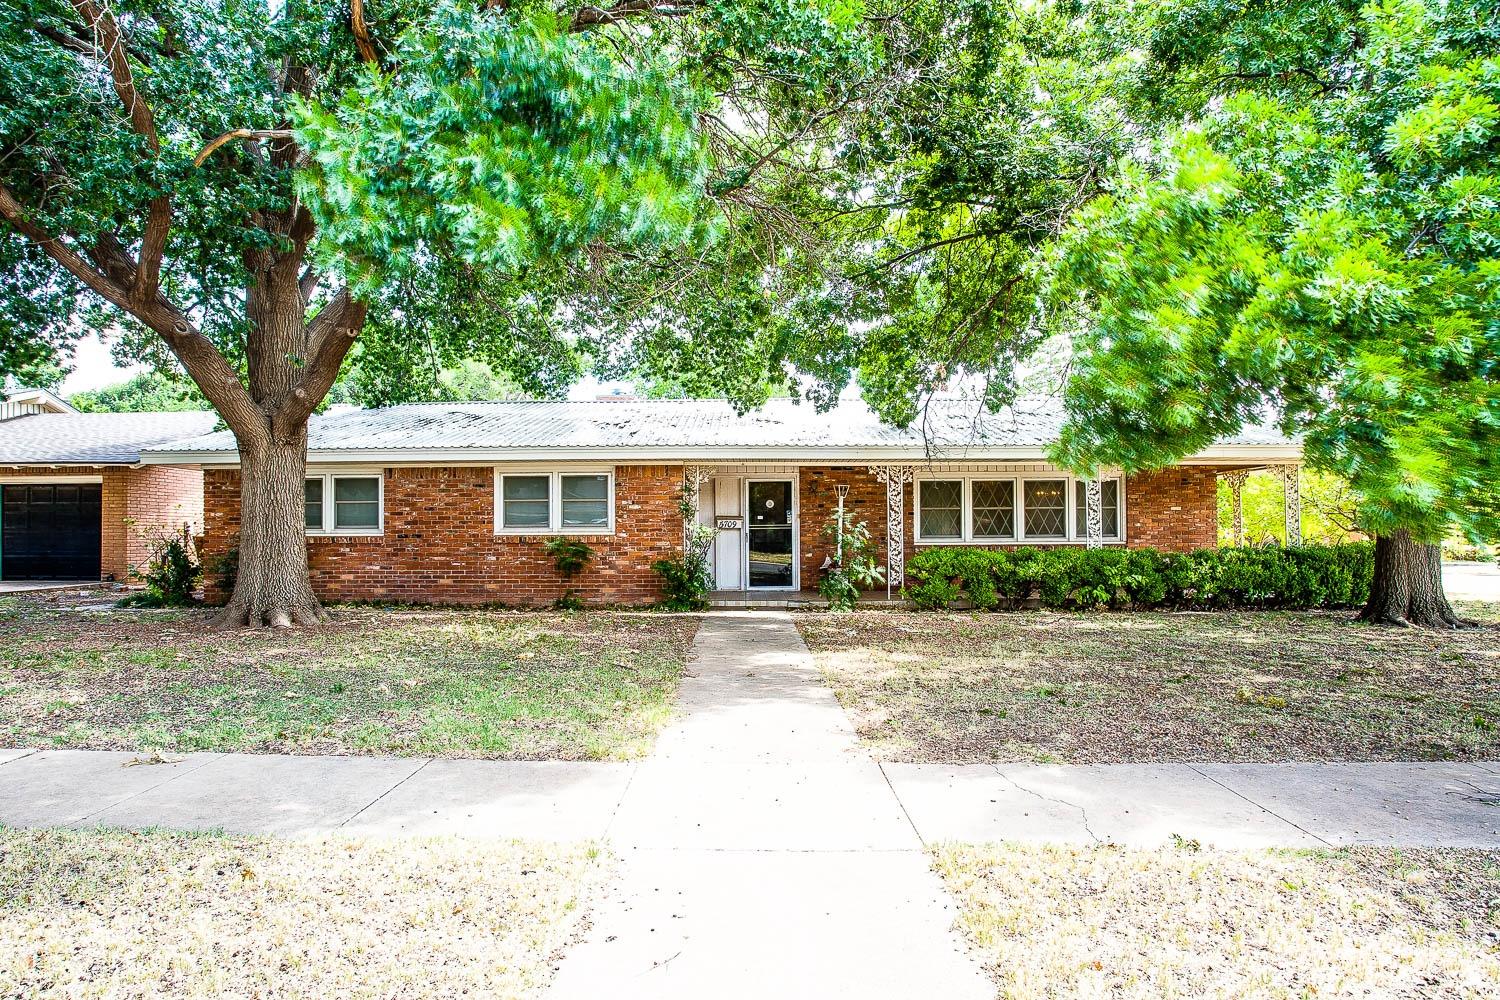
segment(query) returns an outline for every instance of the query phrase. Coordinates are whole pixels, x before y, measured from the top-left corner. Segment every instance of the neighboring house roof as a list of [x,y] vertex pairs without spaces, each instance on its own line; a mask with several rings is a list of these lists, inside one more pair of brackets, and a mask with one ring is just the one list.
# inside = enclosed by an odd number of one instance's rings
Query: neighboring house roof
[[140,463],[142,448],[203,435],[213,429],[218,418],[213,412],[189,411],[184,412],[112,413],[35,413],[0,421],[0,466],[29,465],[128,465]]
[[72,405],[48,390],[41,388],[18,388],[0,393],[0,419],[6,419],[14,416],[40,412],[63,413],[73,413],[78,412]]
[[[1037,459],[1056,437],[1064,419],[1060,404],[1051,398],[1026,398],[998,413],[987,413],[976,401],[936,399],[923,419],[904,431],[882,423],[863,402],[847,401],[822,414],[812,404],[777,398],[742,416],[723,400],[505,401],[399,405],[380,409],[331,412],[311,418],[308,456],[312,461],[377,462],[462,460],[481,461],[540,459],[689,461],[732,458],[825,459],[857,462],[864,459]],[[146,462],[233,463],[237,459],[233,437],[226,431],[146,451]],[[1273,430],[1254,426],[1215,447],[1214,453],[1244,458],[1296,458],[1301,448]]]

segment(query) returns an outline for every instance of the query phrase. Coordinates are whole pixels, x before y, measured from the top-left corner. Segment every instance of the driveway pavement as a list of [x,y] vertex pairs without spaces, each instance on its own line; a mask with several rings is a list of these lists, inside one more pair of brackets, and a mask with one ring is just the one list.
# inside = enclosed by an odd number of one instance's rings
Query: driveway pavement
[[1500,563],[1462,562],[1444,562],[1442,572],[1444,589],[1449,599],[1477,601],[1500,602]]

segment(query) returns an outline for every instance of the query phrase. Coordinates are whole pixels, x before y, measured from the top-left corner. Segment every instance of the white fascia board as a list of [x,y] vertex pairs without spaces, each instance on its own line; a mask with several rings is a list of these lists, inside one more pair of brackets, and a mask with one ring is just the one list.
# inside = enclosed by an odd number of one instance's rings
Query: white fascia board
[[[766,461],[856,465],[889,463],[928,464],[1047,461],[1044,449],[1036,446],[970,449],[933,453],[907,447],[838,448],[834,447],[694,447],[463,448],[439,449],[321,449],[308,451],[309,465],[360,464],[368,466],[433,465],[467,465],[524,462],[604,462],[612,465],[646,463],[662,464],[707,463],[718,461]],[[1177,464],[1257,464],[1301,461],[1301,446],[1292,443],[1272,445],[1221,445],[1201,452]],[[141,452],[142,465],[200,464],[206,467],[235,467],[240,461],[235,451],[180,451],[161,450]]]

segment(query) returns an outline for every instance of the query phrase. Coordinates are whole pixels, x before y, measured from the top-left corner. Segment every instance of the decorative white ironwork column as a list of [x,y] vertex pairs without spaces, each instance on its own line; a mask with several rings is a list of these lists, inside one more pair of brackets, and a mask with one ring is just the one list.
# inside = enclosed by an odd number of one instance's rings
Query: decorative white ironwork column
[[1232,530],[1233,546],[1239,547],[1244,545],[1245,537],[1243,498],[1243,490],[1251,472],[1247,470],[1237,470],[1223,475],[1224,479],[1230,488],[1232,496]]
[[1284,520],[1287,546],[1301,545],[1301,512],[1299,466],[1295,464],[1272,466],[1272,471],[1282,479],[1284,494]]
[[701,507],[700,493],[702,484],[715,475],[715,468],[710,466],[686,465],[684,469],[684,493],[686,502],[691,508],[691,518],[684,517],[684,545],[686,549],[692,545],[694,538],[694,528],[697,523]]
[[888,599],[894,589],[904,586],[904,486],[913,481],[913,470],[910,466],[888,465],[884,466],[870,466],[869,471],[886,486],[887,510],[887,580]]
[[1086,508],[1085,513],[1086,547],[1091,549],[1103,547],[1102,506],[1102,480],[1096,476],[1085,480],[1085,490]]

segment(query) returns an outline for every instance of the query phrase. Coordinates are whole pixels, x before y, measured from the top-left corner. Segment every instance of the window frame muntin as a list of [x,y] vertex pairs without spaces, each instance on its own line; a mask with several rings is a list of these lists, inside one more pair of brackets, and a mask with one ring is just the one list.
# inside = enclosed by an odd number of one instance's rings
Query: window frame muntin
[[[1085,534],[1076,534],[1076,484],[1085,480],[1059,470],[1049,471],[1000,472],[919,472],[913,478],[911,531],[914,546],[964,545],[989,546],[1005,545],[1018,546],[1076,545],[1088,542]],[[972,482],[1007,480],[1013,481],[1015,534],[1011,537],[974,536],[972,526]],[[1065,482],[1065,535],[1061,537],[1027,537],[1024,532],[1025,501],[1023,483],[1027,480],[1061,480]],[[961,538],[925,538],[920,533],[921,481],[961,481]],[[1107,544],[1124,544],[1127,539],[1125,476],[1115,474],[1100,478],[1118,482],[1117,522],[1119,530],[1116,536],[1105,535],[1102,540]]]
[[[592,466],[573,468],[554,466],[497,466],[493,466],[493,533],[497,536],[521,537],[536,536],[613,536],[616,532],[616,472],[614,467]],[[607,524],[602,527],[565,527],[561,525],[562,509],[561,480],[563,476],[606,476],[606,502]],[[503,525],[504,513],[503,483],[506,476],[517,477],[533,477],[544,476],[548,478],[548,518],[546,527],[509,528]]]

